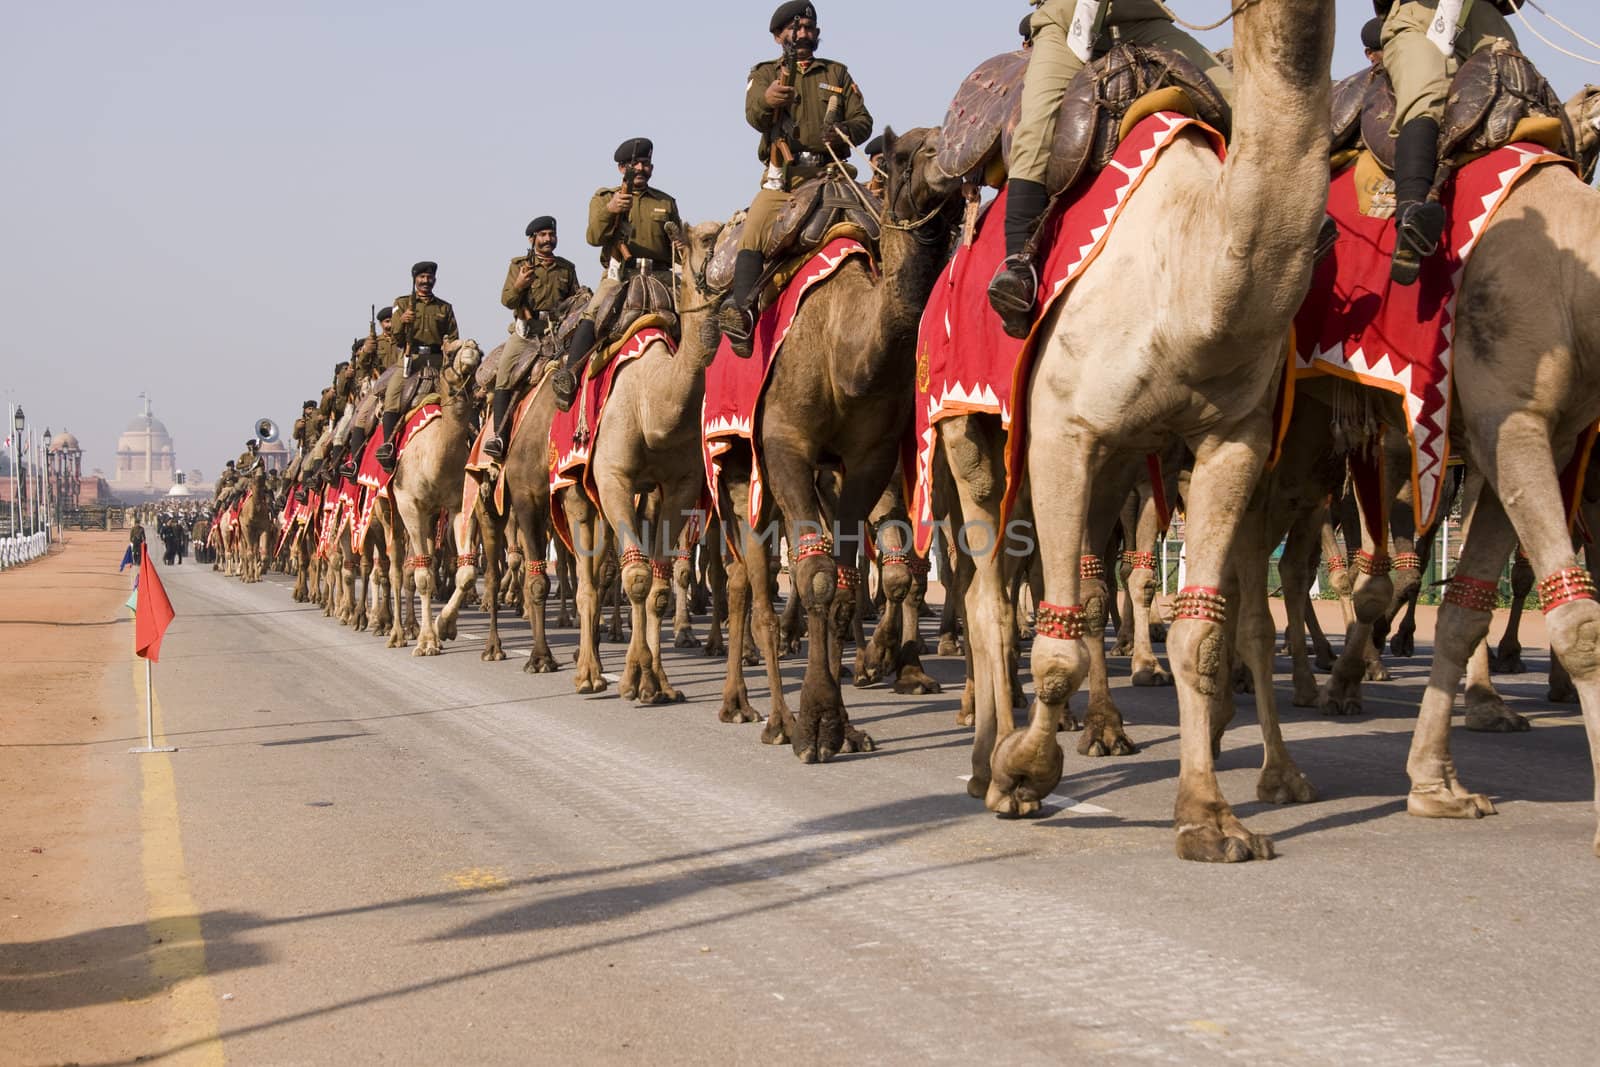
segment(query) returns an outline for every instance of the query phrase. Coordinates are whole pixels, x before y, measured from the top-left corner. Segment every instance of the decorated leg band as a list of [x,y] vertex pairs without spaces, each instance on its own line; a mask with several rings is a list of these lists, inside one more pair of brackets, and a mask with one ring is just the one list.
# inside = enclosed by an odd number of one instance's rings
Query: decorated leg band
[[1596,586],[1588,571],[1581,567],[1570,567],[1558,571],[1548,576],[1539,583],[1538,589],[1542,609],[1546,614],[1555,608],[1575,601],[1596,599]]
[[1360,573],[1371,576],[1388,574],[1390,570],[1390,561],[1387,555],[1380,553],[1370,553],[1364,550],[1356,552],[1355,561],[1356,570]]
[[477,557],[475,553],[465,553],[457,556],[457,567],[475,567],[477,563]]
[[674,549],[672,558],[676,561],[680,561],[689,562],[691,555],[690,550],[685,548]]
[[908,567],[911,557],[907,552],[900,550],[890,550],[881,555],[881,565],[885,568],[895,566]]
[[1457,574],[1450,578],[1446,592],[1442,600],[1443,604],[1450,605],[1469,611],[1484,613],[1490,613],[1495,609],[1498,596],[1498,583]]
[[818,533],[803,534],[798,540],[796,548],[796,560],[800,561],[830,554],[828,540],[825,535]]
[[671,561],[651,561],[651,570],[653,578],[665,581],[670,582],[672,577],[673,565]]
[[411,570],[426,569],[431,565],[431,556],[423,555],[419,555],[406,559],[406,566]]
[[1418,571],[1422,570],[1420,557],[1415,553],[1399,553],[1393,557],[1392,564],[1393,569],[1397,571]]
[[841,565],[837,567],[836,588],[843,590],[856,590],[860,584],[860,573],[858,569],[850,566]]
[[931,566],[928,560],[913,555],[908,559],[907,566],[913,576],[919,577],[929,575]]
[[1035,614],[1035,633],[1041,636],[1063,640],[1075,640],[1085,636],[1084,607],[1056,605],[1040,601]]
[[631,547],[623,551],[620,558],[621,566],[625,568],[634,565],[648,565],[650,561],[647,555],[637,547]]
[[1103,563],[1098,556],[1085,555],[1080,557],[1080,580],[1091,580],[1102,579],[1104,575]]
[[1327,568],[1330,574],[1342,572],[1348,568],[1344,556],[1338,555],[1327,556],[1326,562]]
[[1134,569],[1155,569],[1155,552],[1132,551],[1123,553],[1124,559],[1131,564]]
[[548,563],[544,560],[528,560],[526,563],[526,572],[529,577],[542,576],[547,575]]
[[1221,624],[1226,620],[1226,599],[1214,587],[1184,587],[1175,597],[1173,602],[1175,619],[1192,619]]

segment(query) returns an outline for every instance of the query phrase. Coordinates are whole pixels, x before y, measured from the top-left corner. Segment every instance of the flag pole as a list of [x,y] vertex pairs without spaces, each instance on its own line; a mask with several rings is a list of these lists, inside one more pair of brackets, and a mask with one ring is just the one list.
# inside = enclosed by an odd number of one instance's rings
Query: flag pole
[[[171,746],[155,746],[153,732],[153,674],[152,661],[145,656],[146,671],[145,676],[146,700],[147,739],[146,746],[137,746],[129,749],[130,754],[143,754],[177,752],[178,748]],[[141,545],[138,550],[142,561],[143,555],[147,550],[147,546]]]

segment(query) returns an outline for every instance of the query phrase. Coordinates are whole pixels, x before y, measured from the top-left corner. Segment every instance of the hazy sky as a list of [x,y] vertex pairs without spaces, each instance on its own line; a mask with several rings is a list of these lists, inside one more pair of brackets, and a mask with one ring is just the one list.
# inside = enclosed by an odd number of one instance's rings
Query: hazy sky
[[[0,279],[13,325],[0,333],[0,396],[23,403],[34,426],[68,427],[83,440],[86,465],[111,469],[116,438],[147,389],[175,440],[181,465],[213,476],[265,415],[288,427],[302,399],[316,396],[367,321],[368,307],[409,291],[409,264],[423,258],[440,262],[438,294],[454,303],[464,332],[488,349],[503,340],[508,317],[497,301],[508,259],[524,250],[526,221],[549,212],[561,222],[561,250],[593,285],[599,262],[582,239],[587,201],[596,188],[617,178],[611,152],[627,136],[655,139],[656,184],[676,196],[688,221],[725,217],[749,201],[759,181],[755,134],[742,121],[746,71],[775,52],[765,26],[776,0],[574,3],[275,2],[92,1],[14,5],[0,47]],[[821,0],[822,54],[849,64],[880,127],[937,124],[958,81],[984,57],[1013,47],[1023,0]],[[1557,54],[1515,23],[1526,49],[1564,98],[1600,71]],[[1354,71],[1370,0],[1340,0],[1335,75]],[[1600,16],[1588,0],[1540,0],[1559,19],[1600,41]],[[1176,8],[1192,21],[1215,21],[1227,0],[1178,0]],[[1572,50],[1600,57],[1529,10],[1534,26]],[[1228,43],[1226,30],[1205,36],[1214,48]]]

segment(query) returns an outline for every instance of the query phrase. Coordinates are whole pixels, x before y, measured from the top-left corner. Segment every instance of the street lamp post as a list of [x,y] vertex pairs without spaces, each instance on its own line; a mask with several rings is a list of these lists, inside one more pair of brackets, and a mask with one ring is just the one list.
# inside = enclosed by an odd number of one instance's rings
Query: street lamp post
[[13,417],[14,439],[16,443],[13,450],[13,480],[16,487],[16,498],[18,522],[29,533],[26,512],[26,481],[21,460],[23,435],[26,427],[26,418],[22,407],[19,403],[14,410]]
[[56,518],[53,509],[53,503],[55,499],[53,471],[53,458],[50,452],[52,437],[51,431],[47,425],[41,439],[44,465],[42,471],[44,478],[43,510],[44,522],[47,543],[51,538],[51,534]]

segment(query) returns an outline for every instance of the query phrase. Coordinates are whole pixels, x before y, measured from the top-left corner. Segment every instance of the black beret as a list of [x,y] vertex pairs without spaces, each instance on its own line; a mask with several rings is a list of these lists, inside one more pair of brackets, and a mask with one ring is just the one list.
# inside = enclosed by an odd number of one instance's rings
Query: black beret
[[884,139],[882,135],[877,135],[867,142],[863,148],[863,152],[869,159],[875,156],[882,155],[884,151]]
[[318,400],[307,400],[303,402],[302,409],[304,410],[318,408]]
[[365,338],[356,338],[352,340],[351,350],[352,354],[357,352],[365,342]]
[[1361,38],[1364,49],[1375,51],[1382,49],[1382,31],[1385,20],[1381,18],[1373,18],[1364,24],[1361,31]]
[[381,322],[387,321],[391,319],[393,312],[393,307],[387,305],[377,311],[376,316],[377,320]]
[[808,18],[817,22],[817,15],[814,5],[807,0],[788,0],[776,9],[770,21],[769,32],[775,35],[779,33],[794,20],[798,18]]
[[412,266],[411,273],[413,277],[423,273],[436,274],[438,268],[436,262],[430,261],[419,261]]
[[635,137],[624,141],[617,149],[614,155],[615,163],[624,164],[640,159],[650,159],[653,154],[653,143],[649,138],[641,137]]
[[525,235],[531,237],[544,230],[556,230],[557,226],[555,217],[547,215],[543,215],[532,220],[526,227]]
[[1028,41],[1032,39],[1033,32],[1031,22],[1032,18],[1032,14],[1024,15],[1019,25],[1019,32],[1024,41]]

